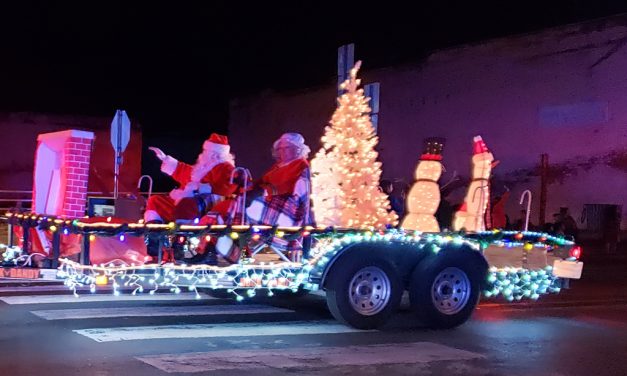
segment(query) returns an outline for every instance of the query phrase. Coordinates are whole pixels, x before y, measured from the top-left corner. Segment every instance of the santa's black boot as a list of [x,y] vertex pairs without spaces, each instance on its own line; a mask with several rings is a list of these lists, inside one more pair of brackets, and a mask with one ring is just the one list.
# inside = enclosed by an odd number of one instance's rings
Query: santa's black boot
[[157,234],[149,234],[145,236],[145,241],[147,248],[147,255],[152,257],[151,263],[157,263],[159,254],[159,248],[162,244],[160,241],[160,236]]
[[[147,247],[147,255],[152,257],[152,260],[148,263],[157,263],[158,261],[159,248],[160,244],[159,239],[159,234],[155,233],[149,233],[145,235],[145,243]],[[163,220],[151,220],[146,222],[146,224],[163,224]]]

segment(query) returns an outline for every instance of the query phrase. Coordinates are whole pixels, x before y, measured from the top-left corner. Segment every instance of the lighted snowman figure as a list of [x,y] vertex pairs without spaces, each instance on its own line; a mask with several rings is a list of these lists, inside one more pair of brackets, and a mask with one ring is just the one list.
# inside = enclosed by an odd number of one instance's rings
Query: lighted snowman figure
[[496,164],[493,156],[480,136],[476,136],[473,140],[474,141],[472,162],[472,178],[464,202],[460,208],[456,213],[453,222],[453,229],[457,231],[464,229],[469,232],[479,232],[485,230],[485,214],[489,200],[489,180],[492,169]]
[[443,144],[436,141],[428,141],[425,153],[421,157],[416,169],[415,176],[416,181],[409,192],[407,199],[407,214],[402,222],[401,227],[408,230],[414,230],[424,232],[439,232],[440,230],[438,223],[434,215],[436,212],[440,202],[440,189],[437,182],[440,177],[442,172],[441,155]]

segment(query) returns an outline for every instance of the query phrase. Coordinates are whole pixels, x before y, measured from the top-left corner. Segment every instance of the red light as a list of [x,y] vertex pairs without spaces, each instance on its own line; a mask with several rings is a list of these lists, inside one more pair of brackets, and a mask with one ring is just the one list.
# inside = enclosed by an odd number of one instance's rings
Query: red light
[[184,243],[185,241],[185,237],[181,236],[179,238],[179,243]]
[[582,254],[582,250],[581,246],[576,245],[571,248],[569,252],[569,256],[574,258],[578,259],[580,258]]

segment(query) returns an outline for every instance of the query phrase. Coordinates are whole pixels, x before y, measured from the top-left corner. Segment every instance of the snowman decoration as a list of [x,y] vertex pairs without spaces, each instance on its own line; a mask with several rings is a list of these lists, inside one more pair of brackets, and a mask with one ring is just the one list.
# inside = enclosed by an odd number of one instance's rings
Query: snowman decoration
[[407,214],[402,222],[401,227],[407,230],[414,230],[424,232],[439,232],[440,230],[438,223],[434,215],[438,208],[440,201],[440,189],[437,182],[442,174],[442,152],[443,144],[437,141],[432,140],[427,142],[426,151],[421,156],[415,172],[415,182],[409,192],[407,199]]
[[459,210],[455,214],[453,221],[453,230],[458,231],[464,229],[470,232],[476,232],[485,231],[485,214],[489,200],[489,180],[492,169],[498,162],[495,162],[492,154],[488,149],[481,136],[476,136],[473,140],[474,144],[473,148],[472,167],[472,179],[463,203]]

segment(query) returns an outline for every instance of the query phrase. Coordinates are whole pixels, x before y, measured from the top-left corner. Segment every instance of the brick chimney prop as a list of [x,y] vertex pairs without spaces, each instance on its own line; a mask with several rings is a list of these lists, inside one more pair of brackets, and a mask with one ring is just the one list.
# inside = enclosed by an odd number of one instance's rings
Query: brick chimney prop
[[[68,130],[59,132],[47,133],[38,135],[34,164],[32,199],[32,209],[33,213],[70,218],[84,217],[85,213],[89,170],[94,134],[90,132],[75,130]],[[29,228],[30,240],[25,252],[40,254],[33,259],[37,265],[42,257],[50,257],[52,253],[52,235],[50,231],[37,228]],[[68,257],[80,252],[80,236],[73,234],[61,237],[59,257]],[[23,248],[21,228],[17,227],[14,230]]]
[[76,130],[67,130],[58,132],[39,134],[35,157],[34,177],[33,186],[33,211],[42,214],[61,216],[68,218],[84,217],[85,213],[90,162],[94,133]]

